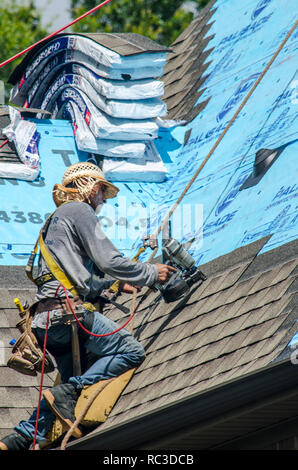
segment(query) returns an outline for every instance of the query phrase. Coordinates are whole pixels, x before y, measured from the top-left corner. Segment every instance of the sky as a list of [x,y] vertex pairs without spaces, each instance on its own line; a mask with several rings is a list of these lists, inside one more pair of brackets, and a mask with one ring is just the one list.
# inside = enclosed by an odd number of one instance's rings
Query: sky
[[[53,32],[61,28],[67,24],[71,21],[71,17],[68,11],[70,7],[70,0],[33,0],[36,6],[41,12],[42,25],[45,26],[52,21],[52,25],[48,33]],[[22,3],[27,4],[29,3],[29,0],[17,0],[17,3],[22,4]]]
[[[52,25],[49,31],[49,33],[53,32],[61,28],[70,22],[72,19],[68,10],[70,9],[71,0],[34,0],[36,7],[41,10],[42,15],[41,16],[42,21],[42,25],[45,26],[50,22],[52,22]],[[193,11],[192,2],[187,0],[186,4],[187,8]],[[17,3],[21,4],[23,3],[28,4],[30,0],[17,0]],[[101,2],[98,0],[98,4]]]

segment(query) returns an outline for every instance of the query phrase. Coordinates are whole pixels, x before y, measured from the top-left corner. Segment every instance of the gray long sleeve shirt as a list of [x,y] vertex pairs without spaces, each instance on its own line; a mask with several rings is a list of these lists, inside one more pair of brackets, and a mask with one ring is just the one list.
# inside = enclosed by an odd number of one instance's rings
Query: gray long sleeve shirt
[[[54,259],[67,276],[83,299],[95,297],[104,289],[110,286],[112,282],[94,276],[94,264],[102,272],[118,280],[128,282],[137,286],[150,286],[157,281],[158,275],[157,267],[152,264],[132,262],[129,258],[123,257],[107,237],[101,229],[99,221],[93,209],[88,204],[74,201],[63,205],[58,208],[52,218],[45,237],[45,242],[47,247]],[[46,297],[54,297],[59,282],[55,280],[46,283],[37,290],[36,301]],[[51,272],[40,254],[38,265],[38,277]],[[58,292],[57,297],[65,297],[62,287]]]

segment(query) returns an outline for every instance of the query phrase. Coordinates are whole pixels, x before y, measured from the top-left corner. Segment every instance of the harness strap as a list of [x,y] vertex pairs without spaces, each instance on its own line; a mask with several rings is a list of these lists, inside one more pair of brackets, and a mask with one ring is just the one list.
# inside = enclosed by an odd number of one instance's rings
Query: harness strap
[[43,275],[42,275],[35,279],[35,284],[39,287],[40,287],[44,284],[50,281],[56,280],[53,274],[52,273],[48,273]]
[[51,272],[52,276],[61,284],[75,296],[79,296],[78,295],[77,291],[64,272],[56,262],[50,253],[44,241],[43,234],[47,229],[52,218],[55,212],[53,212],[48,218],[45,223],[41,230],[33,251],[32,251],[25,269],[28,278],[38,286],[42,283],[40,278],[34,279],[33,274],[33,268],[35,259],[37,254],[38,247],[39,245],[42,256]]
[[40,247],[41,253],[44,259],[50,270],[55,277],[60,283],[60,284],[64,285],[66,289],[70,291],[73,295],[78,296],[78,294],[75,288],[63,271],[56,262],[53,258],[46,246],[45,242],[44,242],[42,233],[41,231],[38,241]]

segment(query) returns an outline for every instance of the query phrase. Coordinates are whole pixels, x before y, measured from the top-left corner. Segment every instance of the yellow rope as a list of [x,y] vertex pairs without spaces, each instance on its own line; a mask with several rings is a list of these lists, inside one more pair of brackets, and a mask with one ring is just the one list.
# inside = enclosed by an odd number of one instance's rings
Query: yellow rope
[[[266,66],[250,90],[247,94],[234,114],[226,127],[214,144],[205,158],[202,162],[197,170],[179,197],[173,205],[165,218],[162,222],[154,236],[156,239],[163,229],[187,192],[195,181],[202,170],[206,164],[233,123],[263,78],[280,52],[283,48],[290,37],[296,28],[298,23],[298,19],[292,27],[274,54],[271,58]],[[157,246],[152,252],[147,262],[151,263],[156,254],[158,250]],[[150,293],[152,289],[148,288],[143,297],[144,300]]]

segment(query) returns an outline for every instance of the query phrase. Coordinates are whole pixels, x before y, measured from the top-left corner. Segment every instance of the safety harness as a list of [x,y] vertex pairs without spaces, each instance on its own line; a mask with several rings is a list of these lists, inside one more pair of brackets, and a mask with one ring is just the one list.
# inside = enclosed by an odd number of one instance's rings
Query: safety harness
[[[24,374],[36,375],[40,370],[40,363],[43,353],[39,346],[31,327],[32,318],[37,313],[55,308],[60,308],[63,314],[60,318],[54,321],[70,325],[72,329],[72,341],[73,375],[81,375],[80,352],[80,345],[78,331],[78,324],[88,335],[99,336],[106,336],[115,333],[127,325],[132,318],[134,314],[130,309],[117,303],[114,299],[118,296],[121,284],[120,281],[115,281],[109,289],[99,295],[97,298],[105,303],[110,303],[125,313],[130,315],[127,321],[118,329],[107,334],[97,335],[86,329],[82,323],[85,311],[93,312],[97,310],[92,303],[81,301],[76,289],[63,270],[62,270],[49,251],[44,240],[46,234],[50,223],[56,211],[54,211],[47,219],[40,232],[34,248],[31,253],[25,270],[28,277],[35,285],[39,287],[48,282],[54,280],[58,281],[65,294],[66,301],[55,299],[46,299],[52,301],[52,305],[42,301],[36,303],[25,309],[19,310],[21,318],[26,317],[26,321],[23,320],[22,327],[22,337],[16,342],[12,351],[12,356],[6,365]],[[41,254],[45,261],[50,272],[35,278],[33,274],[34,263],[38,250],[39,246]],[[46,372],[50,372],[54,370],[54,366],[51,361],[49,356],[48,364],[46,364]],[[132,260],[137,261],[140,254],[146,248],[141,248],[138,253]],[[71,299],[66,292],[70,292],[73,296]]]

